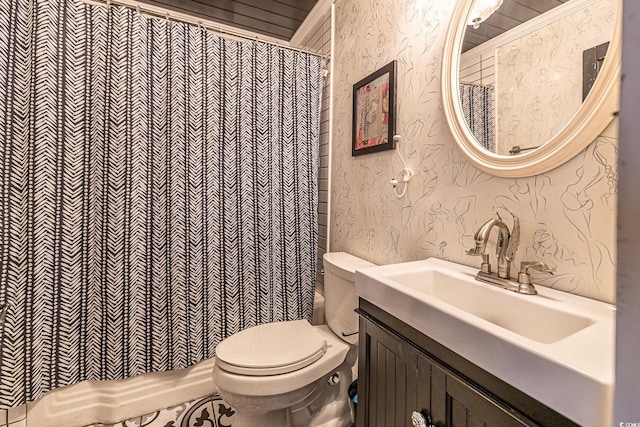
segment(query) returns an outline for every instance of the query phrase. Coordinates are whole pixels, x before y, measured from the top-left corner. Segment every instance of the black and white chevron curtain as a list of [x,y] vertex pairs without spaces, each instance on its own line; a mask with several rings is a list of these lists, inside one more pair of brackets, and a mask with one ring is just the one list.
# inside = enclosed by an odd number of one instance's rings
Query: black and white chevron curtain
[[489,86],[462,83],[460,86],[460,92],[461,104],[466,123],[473,134],[483,147],[491,152],[495,152],[494,108],[492,100],[494,88]]
[[89,6],[76,0],[5,0],[0,2],[0,301],[10,303],[4,327],[0,329],[0,407],[13,407],[38,398],[49,390],[84,380],[120,379],[147,372],[183,368],[214,355],[215,344],[232,333],[260,323],[312,317],[316,263],[317,225],[317,175],[322,63],[318,58],[259,43],[228,41],[194,26],[143,16],[122,7]]

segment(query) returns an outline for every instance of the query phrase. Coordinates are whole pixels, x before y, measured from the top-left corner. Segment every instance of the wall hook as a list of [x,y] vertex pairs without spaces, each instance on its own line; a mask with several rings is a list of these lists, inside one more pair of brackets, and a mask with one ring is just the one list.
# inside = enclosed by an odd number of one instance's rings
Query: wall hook
[[[411,168],[409,168],[398,146],[398,155],[401,161],[403,168],[401,174],[401,181],[396,180],[398,179],[392,178],[389,183],[393,186],[395,196],[398,198],[402,198],[406,193],[409,181],[413,178],[413,172]],[[397,187],[401,182],[404,186],[401,193],[398,194]],[[401,139],[401,135],[394,135],[393,140],[398,143]]]

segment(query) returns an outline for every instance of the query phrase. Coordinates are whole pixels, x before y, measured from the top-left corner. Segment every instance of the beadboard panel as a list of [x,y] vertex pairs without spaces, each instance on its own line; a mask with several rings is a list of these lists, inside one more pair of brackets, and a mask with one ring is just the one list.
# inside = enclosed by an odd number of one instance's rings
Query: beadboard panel
[[[319,203],[318,207],[319,217],[319,226],[318,231],[319,235],[318,246],[318,270],[316,286],[318,292],[324,295],[324,286],[323,275],[320,273],[323,267],[322,257],[327,250],[327,232],[328,226],[327,221],[329,177],[329,151],[330,135],[329,131],[330,127],[329,121],[330,82],[330,76],[326,75],[324,83],[322,102],[320,130],[320,158],[319,181]],[[331,52],[331,13],[330,9],[318,22],[301,43],[301,47],[329,56]],[[325,68],[329,70],[329,63],[325,63]]]

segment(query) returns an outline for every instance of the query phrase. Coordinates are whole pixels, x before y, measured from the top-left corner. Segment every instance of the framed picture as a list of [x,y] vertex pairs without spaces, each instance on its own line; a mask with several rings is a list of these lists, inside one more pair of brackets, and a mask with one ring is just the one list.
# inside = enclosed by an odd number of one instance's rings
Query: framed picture
[[395,80],[397,65],[397,61],[393,61],[353,85],[353,116],[352,139],[352,156],[366,154],[395,148],[393,137],[395,130],[396,84]]

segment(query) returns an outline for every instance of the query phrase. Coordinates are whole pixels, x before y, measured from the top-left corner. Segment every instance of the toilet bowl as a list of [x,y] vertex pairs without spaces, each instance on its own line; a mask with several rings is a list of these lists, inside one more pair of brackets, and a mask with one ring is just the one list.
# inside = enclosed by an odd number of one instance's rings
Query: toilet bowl
[[351,407],[348,396],[348,388],[352,381],[352,372],[357,360],[357,337],[358,319],[354,311],[357,306],[354,283],[354,270],[374,266],[369,262],[345,253],[327,253],[323,257],[325,273],[325,318],[328,325],[312,326],[305,320],[269,323],[250,328],[233,335],[219,343],[216,349],[216,360],[213,373],[213,379],[222,398],[236,410],[233,427],[271,426],[288,427],[352,426]]

